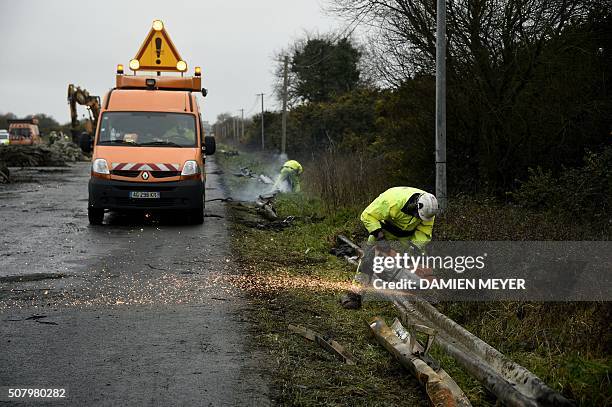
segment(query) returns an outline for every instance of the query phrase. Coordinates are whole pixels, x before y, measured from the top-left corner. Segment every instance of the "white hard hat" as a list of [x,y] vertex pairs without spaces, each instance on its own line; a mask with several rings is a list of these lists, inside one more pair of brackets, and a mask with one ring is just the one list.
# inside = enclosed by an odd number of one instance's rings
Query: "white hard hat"
[[420,220],[428,221],[432,220],[435,215],[437,214],[439,206],[438,207],[438,202],[435,196],[429,193],[424,193],[419,196],[417,203],[418,207],[418,212]]

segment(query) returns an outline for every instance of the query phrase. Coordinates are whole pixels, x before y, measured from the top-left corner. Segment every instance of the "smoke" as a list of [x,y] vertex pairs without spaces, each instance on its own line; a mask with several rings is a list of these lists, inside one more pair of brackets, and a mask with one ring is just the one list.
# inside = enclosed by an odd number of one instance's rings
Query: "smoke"
[[[282,165],[287,161],[287,154],[277,154],[268,157],[263,165],[263,169],[259,174],[253,173],[251,178],[246,178],[246,184],[237,190],[232,191],[232,196],[235,200],[249,202],[253,202],[257,200],[259,196],[263,196],[272,194],[278,191],[285,192],[289,191],[289,184],[285,182],[281,185],[275,186],[274,184],[279,176]],[[265,183],[264,180],[270,182],[272,183]]]

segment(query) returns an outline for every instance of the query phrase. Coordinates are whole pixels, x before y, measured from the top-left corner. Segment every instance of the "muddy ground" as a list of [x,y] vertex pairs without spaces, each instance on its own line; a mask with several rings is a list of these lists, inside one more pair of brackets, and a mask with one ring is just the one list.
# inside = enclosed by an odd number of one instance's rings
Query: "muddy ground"
[[[107,214],[104,226],[88,226],[86,210],[87,200],[88,163],[79,163],[67,168],[12,169],[11,174],[20,182],[0,186],[0,361],[0,390],[4,393],[8,387],[41,387],[66,388],[68,398],[53,403],[72,405],[270,405],[267,379],[262,372],[263,356],[250,345],[254,326],[249,316],[251,304],[229,281],[239,271],[232,258],[225,204],[217,201],[207,203],[205,225],[188,225],[177,215],[145,219],[140,216]],[[207,199],[223,198],[225,194],[218,176],[213,174],[207,179]],[[214,161],[208,160],[208,171],[214,173],[216,169]],[[0,394],[0,404],[9,403],[6,394]]]

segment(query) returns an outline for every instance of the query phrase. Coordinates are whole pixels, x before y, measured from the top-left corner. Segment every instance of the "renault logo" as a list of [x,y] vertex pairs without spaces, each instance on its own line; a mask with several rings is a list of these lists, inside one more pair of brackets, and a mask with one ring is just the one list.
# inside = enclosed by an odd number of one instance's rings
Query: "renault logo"
[[145,180],[147,180],[149,177],[149,173],[146,171],[145,170],[142,174],[142,178]]

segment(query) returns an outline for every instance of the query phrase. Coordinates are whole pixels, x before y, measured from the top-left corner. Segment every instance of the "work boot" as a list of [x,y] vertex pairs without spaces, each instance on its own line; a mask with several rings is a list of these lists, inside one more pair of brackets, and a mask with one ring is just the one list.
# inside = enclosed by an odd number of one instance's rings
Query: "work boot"
[[344,295],[341,299],[341,304],[343,308],[348,309],[357,309],[361,308],[362,300],[362,299],[361,295],[353,292],[348,292],[348,293]]

